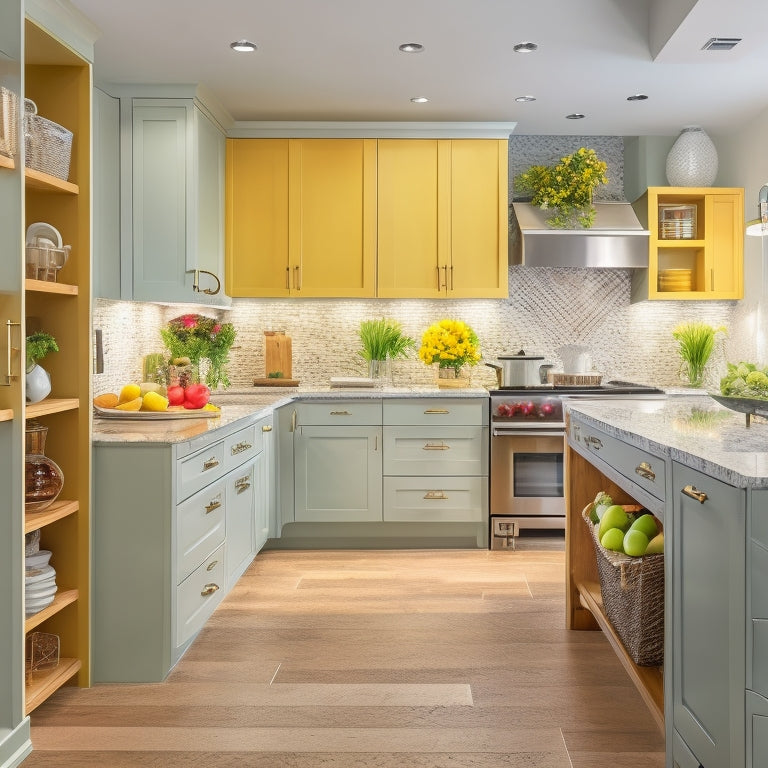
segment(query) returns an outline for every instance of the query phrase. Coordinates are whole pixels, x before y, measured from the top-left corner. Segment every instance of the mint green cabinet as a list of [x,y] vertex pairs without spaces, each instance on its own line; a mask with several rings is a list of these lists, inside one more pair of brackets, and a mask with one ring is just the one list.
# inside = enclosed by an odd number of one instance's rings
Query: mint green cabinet
[[[745,545],[746,491],[726,484],[673,461],[672,473],[674,492],[671,540],[672,548],[667,547],[667,556],[672,558],[672,694],[674,730],[700,764],[708,768],[728,768],[745,764],[744,717],[745,675]],[[687,765],[674,755],[681,767]]]

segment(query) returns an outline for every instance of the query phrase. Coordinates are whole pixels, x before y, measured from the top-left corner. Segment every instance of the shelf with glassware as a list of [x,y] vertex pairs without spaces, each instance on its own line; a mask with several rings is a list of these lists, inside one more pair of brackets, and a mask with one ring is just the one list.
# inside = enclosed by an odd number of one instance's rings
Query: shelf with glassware
[[635,202],[635,210],[649,230],[649,269],[636,271],[633,284],[633,300],[718,300],[743,298],[743,237],[744,205],[743,188],[695,187],[649,187],[647,194]]
[[24,337],[37,330],[53,335],[60,351],[45,357],[44,367],[51,377],[51,394],[35,403],[27,403],[24,412],[28,431],[34,420],[48,430],[42,454],[58,465],[64,478],[58,494],[50,505],[32,509],[25,502],[24,533],[40,530],[40,550],[50,551],[57,589],[53,601],[23,618],[23,633],[41,632],[59,636],[60,655],[58,664],[49,669],[27,670],[24,709],[28,714],[64,684],[90,685],[90,409],[91,237],[91,64],[75,51],[28,19],[25,25],[25,96],[36,103],[38,114],[73,133],[69,172],[60,176],[27,167],[24,171],[26,229],[35,223],[44,223],[57,232],[68,246],[68,258],[46,279],[26,278],[23,283],[26,299]]

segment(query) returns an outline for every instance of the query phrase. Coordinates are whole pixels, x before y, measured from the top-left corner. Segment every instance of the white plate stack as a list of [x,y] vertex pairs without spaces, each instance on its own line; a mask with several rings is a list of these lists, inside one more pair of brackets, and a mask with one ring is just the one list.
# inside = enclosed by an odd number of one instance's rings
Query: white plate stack
[[34,615],[45,608],[53,602],[57,590],[55,569],[48,563],[52,552],[45,550],[40,550],[35,553],[26,555],[25,560],[25,610],[26,616]]

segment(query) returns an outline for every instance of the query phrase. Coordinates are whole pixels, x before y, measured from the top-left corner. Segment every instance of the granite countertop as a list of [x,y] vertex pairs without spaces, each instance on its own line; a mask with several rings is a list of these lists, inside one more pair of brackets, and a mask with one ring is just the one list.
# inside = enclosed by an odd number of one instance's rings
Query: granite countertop
[[422,397],[431,398],[469,398],[488,397],[488,391],[482,388],[440,389],[433,387],[379,388],[320,388],[275,387],[267,389],[233,389],[213,393],[211,401],[221,408],[220,415],[213,418],[160,418],[150,415],[146,417],[106,418],[94,416],[92,440],[94,444],[119,443],[179,443],[191,440],[211,431],[229,426],[235,422],[250,417],[257,419],[267,415],[277,408],[295,401],[320,400],[348,400]]
[[665,399],[631,399],[573,400],[566,403],[567,409],[583,416],[586,421],[623,440],[657,455],[665,456],[737,487],[768,488],[768,422],[757,417],[753,417],[752,426],[747,427],[745,415],[725,408],[708,396],[669,396]]

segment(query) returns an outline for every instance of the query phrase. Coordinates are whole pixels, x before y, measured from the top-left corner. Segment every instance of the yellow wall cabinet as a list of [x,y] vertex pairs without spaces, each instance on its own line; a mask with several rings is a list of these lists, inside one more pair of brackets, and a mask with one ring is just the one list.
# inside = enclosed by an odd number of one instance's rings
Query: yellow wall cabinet
[[647,210],[642,197],[638,207],[647,211],[649,232],[649,269],[637,275],[633,290],[633,299],[672,300],[733,300],[743,298],[743,259],[744,213],[743,188],[650,187],[647,193]]
[[375,293],[376,141],[368,139],[231,139],[227,141],[226,290],[231,297],[373,297]]
[[378,296],[406,298],[487,298],[507,296],[507,245],[508,241],[507,186],[508,142],[503,140],[458,139],[454,140],[408,139],[380,139],[378,146]]
[[232,139],[227,141],[227,238],[226,283],[228,295],[244,297],[270,296],[426,298],[503,297],[507,295],[507,140],[314,139]]

